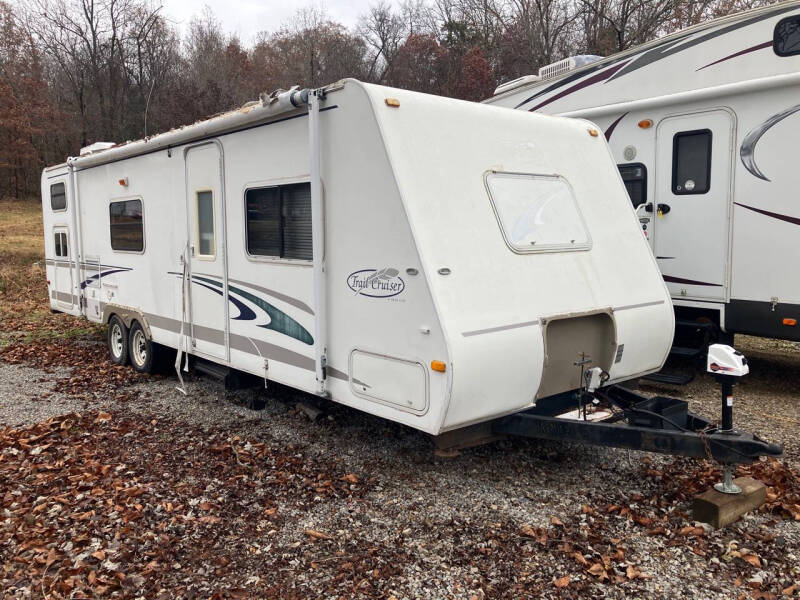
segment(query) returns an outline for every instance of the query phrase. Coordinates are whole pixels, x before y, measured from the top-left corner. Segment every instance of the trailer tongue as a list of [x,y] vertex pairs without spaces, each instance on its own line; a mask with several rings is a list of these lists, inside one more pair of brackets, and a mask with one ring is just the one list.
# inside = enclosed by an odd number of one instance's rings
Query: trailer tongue
[[764,441],[756,435],[733,429],[733,402],[732,387],[740,377],[750,372],[745,358],[731,347],[716,344],[710,347],[707,370],[717,378],[722,388],[722,421],[721,426],[689,411],[687,401],[659,396],[650,398],[618,386],[596,387],[596,372],[593,368],[584,373],[585,388],[577,392],[561,395],[538,402],[534,408],[499,419],[493,423],[492,432],[496,434],[555,440],[569,440],[604,446],[641,450],[688,457],[712,459],[722,464],[724,481],[715,488],[722,493],[739,493],[732,480],[735,464],[754,462],[761,456],[776,457],[782,455],[782,446]]

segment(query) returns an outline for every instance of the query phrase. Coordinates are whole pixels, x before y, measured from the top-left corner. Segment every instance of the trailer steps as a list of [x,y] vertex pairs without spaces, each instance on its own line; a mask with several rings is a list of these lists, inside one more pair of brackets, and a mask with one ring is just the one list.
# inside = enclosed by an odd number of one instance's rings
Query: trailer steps
[[[677,330],[693,330],[694,335],[699,338],[701,343],[697,346],[690,346],[673,344],[669,353],[670,358],[684,359],[694,362],[703,360],[709,342],[716,332],[717,327],[715,323],[683,319],[677,319],[675,323],[677,339]],[[644,376],[643,379],[654,382],[672,385],[685,385],[694,380],[696,370],[693,364],[687,372],[666,372],[662,371]],[[686,341],[685,336],[681,341]]]
[[222,382],[227,391],[234,391],[263,386],[263,380],[256,377],[229,367],[198,357],[193,357],[193,369],[197,372],[208,376]]
[[660,372],[648,374],[642,378],[648,381],[673,385],[685,385],[689,383],[694,379],[695,375],[694,371],[687,373],[666,373],[659,371]]
[[670,350],[670,355],[685,358],[694,358],[698,357],[705,352],[705,348],[699,348],[679,346],[672,346]]

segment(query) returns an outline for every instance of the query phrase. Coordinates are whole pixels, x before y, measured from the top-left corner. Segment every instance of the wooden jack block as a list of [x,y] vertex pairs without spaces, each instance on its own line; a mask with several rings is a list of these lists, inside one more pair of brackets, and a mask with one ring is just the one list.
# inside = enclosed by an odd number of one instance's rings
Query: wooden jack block
[[692,518],[697,521],[708,523],[717,528],[723,527],[739,519],[743,514],[756,509],[764,503],[766,494],[766,488],[764,484],[750,477],[742,477],[734,479],[734,484],[738,485],[743,491],[738,494],[726,494],[711,488],[695,497],[692,506]]

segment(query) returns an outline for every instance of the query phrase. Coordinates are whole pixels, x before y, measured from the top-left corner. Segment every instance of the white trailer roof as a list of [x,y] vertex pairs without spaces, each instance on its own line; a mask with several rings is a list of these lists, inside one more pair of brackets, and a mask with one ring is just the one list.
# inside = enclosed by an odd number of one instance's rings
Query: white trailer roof
[[[194,141],[235,131],[272,120],[281,115],[288,115],[292,113],[304,114],[307,96],[307,90],[292,89],[288,91],[280,90],[268,95],[264,93],[259,101],[250,102],[241,107],[192,124],[173,129],[150,137],[118,144],[106,149],[99,150],[77,157],[69,157],[65,163],[48,167],[47,171],[68,165],[80,169],[99,165],[135,156],[182,145]],[[337,82],[326,87],[326,93],[342,88],[343,82]]]

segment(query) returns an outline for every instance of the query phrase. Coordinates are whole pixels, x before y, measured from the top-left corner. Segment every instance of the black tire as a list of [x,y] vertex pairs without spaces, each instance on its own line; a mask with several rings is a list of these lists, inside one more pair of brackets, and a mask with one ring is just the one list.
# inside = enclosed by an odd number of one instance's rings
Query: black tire
[[128,337],[128,342],[130,362],[135,371],[151,374],[155,372],[160,364],[159,355],[159,346],[150,340],[141,324],[137,321],[133,321]]
[[129,332],[122,319],[113,314],[108,323],[107,342],[109,350],[110,360],[115,364],[123,366],[127,365],[129,361],[129,345],[128,340],[129,336]]

